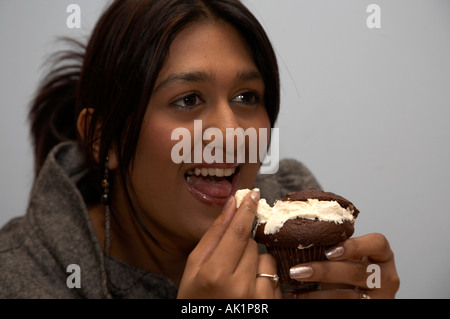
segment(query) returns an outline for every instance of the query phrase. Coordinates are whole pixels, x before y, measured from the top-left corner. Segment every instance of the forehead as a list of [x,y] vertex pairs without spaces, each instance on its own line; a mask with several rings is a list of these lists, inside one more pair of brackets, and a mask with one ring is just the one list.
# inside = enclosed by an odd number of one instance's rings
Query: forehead
[[175,37],[171,45],[167,58],[159,75],[159,79],[163,79],[173,73],[181,73],[190,72],[194,70],[206,72],[212,74],[227,72],[237,73],[250,70],[257,71],[251,52],[244,39],[234,27],[227,23],[221,20],[215,21],[207,20],[205,21],[195,22],[184,29]]

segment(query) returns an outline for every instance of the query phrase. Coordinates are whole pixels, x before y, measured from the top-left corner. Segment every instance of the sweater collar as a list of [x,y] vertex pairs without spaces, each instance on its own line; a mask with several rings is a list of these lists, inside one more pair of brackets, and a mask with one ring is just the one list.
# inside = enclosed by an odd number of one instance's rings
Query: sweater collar
[[81,287],[78,294],[88,298],[104,298],[110,297],[107,287],[107,279],[104,267],[104,256],[93,226],[83,197],[76,185],[88,171],[84,163],[83,156],[76,143],[72,142],[64,142],[52,149],[38,175],[33,188],[27,216],[31,228],[30,231],[34,234],[33,241],[39,241],[52,256],[51,260],[41,260],[42,263],[56,263],[64,269],[73,264],[80,266],[81,276]]
[[69,265],[75,264],[79,266],[81,271],[81,288],[77,289],[78,294],[84,298],[172,298],[176,296],[177,289],[167,277],[157,274],[149,273],[119,261],[109,256],[105,257],[89,215],[85,200],[77,185],[89,172],[82,153],[75,142],[65,142],[56,146],[49,154],[34,184],[27,216],[31,240],[36,241],[46,249],[51,258],[43,258],[39,261],[49,269],[54,269],[54,263],[58,263],[58,268],[62,268],[66,277],[71,274],[65,272]]

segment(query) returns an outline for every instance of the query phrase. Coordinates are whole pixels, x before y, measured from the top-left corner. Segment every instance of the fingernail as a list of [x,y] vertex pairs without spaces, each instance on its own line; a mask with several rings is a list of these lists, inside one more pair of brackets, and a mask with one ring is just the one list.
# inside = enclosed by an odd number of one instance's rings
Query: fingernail
[[344,253],[344,247],[342,246],[336,246],[331,248],[330,248],[325,251],[325,255],[327,259],[332,259],[337,258],[343,255]]
[[256,203],[258,203],[260,199],[260,190],[258,188],[254,188],[251,192],[250,194],[250,198]]
[[308,266],[295,266],[291,268],[290,269],[290,277],[293,279],[304,279],[308,278],[313,274],[313,270],[312,267]]

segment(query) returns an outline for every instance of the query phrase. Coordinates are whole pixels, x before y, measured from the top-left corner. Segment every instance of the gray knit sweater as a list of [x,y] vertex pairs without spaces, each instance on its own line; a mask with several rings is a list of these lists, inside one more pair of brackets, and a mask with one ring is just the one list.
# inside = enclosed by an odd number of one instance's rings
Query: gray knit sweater
[[[168,278],[133,267],[103,253],[90,219],[80,185],[82,178],[88,171],[84,163],[83,158],[75,143],[65,142],[56,146],[49,155],[34,184],[27,212],[24,216],[13,219],[0,230],[0,298],[176,298],[177,288]],[[320,186],[305,166],[294,160],[282,160],[277,173],[273,175],[259,175],[255,187],[261,188],[261,195],[270,203],[290,191]],[[78,270],[73,270],[70,265],[79,265]]]

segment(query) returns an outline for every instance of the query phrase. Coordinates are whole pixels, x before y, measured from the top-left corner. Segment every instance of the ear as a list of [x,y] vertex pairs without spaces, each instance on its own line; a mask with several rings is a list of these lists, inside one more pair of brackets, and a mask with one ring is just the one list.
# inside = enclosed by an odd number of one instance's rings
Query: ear
[[[80,136],[82,140],[86,142],[87,134],[94,112],[94,109],[90,108],[84,108],[80,113],[77,120],[77,129]],[[93,156],[96,162],[99,163],[105,159],[99,159],[100,153],[100,143],[102,132],[101,120],[98,120],[96,124],[95,129],[93,136],[92,147]],[[116,152],[116,147],[111,147],[108,151],[108,169],[113,170],[117,168],[118,164]]]

